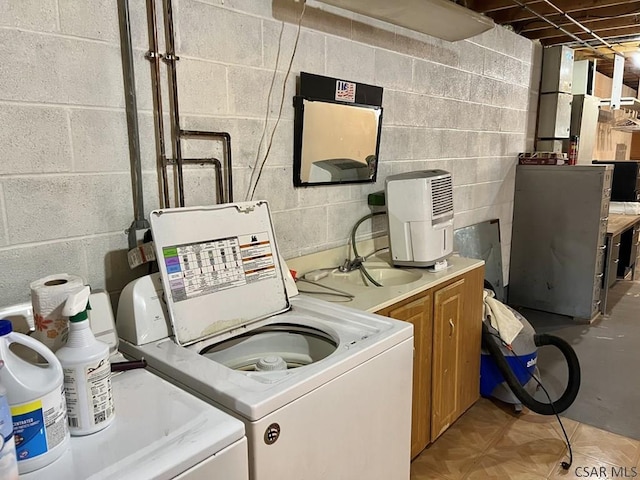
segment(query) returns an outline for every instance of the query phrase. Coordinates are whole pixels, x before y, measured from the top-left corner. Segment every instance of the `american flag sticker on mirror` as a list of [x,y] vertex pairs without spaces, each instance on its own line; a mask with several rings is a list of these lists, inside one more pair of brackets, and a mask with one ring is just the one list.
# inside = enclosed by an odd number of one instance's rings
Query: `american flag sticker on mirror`
[[355,83],[338,80],[336,82],[336,92],[335,99],[340,101],[355,102],[356,89],[356,85]]

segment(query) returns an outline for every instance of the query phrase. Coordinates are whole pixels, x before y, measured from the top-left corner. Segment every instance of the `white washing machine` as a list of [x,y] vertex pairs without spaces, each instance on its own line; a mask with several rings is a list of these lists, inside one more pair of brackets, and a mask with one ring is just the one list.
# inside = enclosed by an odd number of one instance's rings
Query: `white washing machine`
[[[114,422],[105,429],[91,435],[71,438],[68,449],[60,458],[43,468],[20,476],[21,480],[163,480],[175,479],[186,480],[222,479],[227,480],[248,480],[247,440],[242,422],[144,369],[137,369],[113,374],[112,384],[116,414]],[[116,349],[117,343],[112,311],[105,292],[94,292],[90,300],[93,308],[90,312],[91,326],[96,336],[110,345],[113,353],[111,363],[126,360]],[[28,331],[33,324],[31,303],[0,309],[0,318],[7,318],[24,331]]]
[[410,324],[302,296],[288,298],[266,201],[208,207],[158,210],[152,213],[151,222],[160,275],[144,277],[127,286],[121,295],[117,323],[121,350],[134,358],[145,358],[151,368],[165,378],[244,421],[249,447],[249,473],[251,480],[409,480],[413,330]]

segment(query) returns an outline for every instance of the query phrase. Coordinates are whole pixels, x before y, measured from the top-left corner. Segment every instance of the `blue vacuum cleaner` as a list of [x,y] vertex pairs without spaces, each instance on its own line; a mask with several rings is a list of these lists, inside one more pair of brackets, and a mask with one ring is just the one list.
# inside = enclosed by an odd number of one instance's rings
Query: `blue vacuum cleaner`
[[[564,340],[551,334],[537,334],[527,320],[516,311],[507,306],[524,327],[508,347],[499,336],[498,331],[490,325],[490,319],[483,321],[482,332],[481,377],[480,385],[481,395],[485,397],[493,397],[505,402],[514,404],[516,411],[521,411],[522,405],[539,414],[552,415],[560,413],[569,408],[576,398],[580,387],[580,366],[575,350]],[[559,349],[566,361],[568,368],[568,382],[562,395],[555,402],[549,399],[550,403],[540,402],[533,397],[540,385],[537,365],[538,347],[551,345]]]

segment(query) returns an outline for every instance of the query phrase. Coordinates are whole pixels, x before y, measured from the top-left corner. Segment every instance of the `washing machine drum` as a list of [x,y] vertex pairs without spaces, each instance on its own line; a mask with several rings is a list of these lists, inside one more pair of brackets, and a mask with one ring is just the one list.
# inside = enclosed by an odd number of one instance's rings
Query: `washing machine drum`
[[207,347],[199,353],[208,358],[235,370],[250,372],[268,372],[291,369],[305,366],[326,358],[337,349],[338,342],[328,333],[314,327],[281,323],[266,326]]

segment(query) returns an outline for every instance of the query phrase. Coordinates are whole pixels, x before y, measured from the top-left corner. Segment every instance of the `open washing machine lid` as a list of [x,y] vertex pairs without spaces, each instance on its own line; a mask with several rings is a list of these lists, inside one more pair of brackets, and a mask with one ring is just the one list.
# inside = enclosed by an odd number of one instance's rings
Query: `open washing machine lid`
[[151,212],[150,222],[169,315],[177,344],[184,346],[250,325],[290,309],[267,202],[258,201],[202,207],[163,209]]

